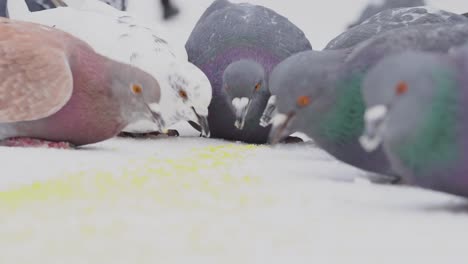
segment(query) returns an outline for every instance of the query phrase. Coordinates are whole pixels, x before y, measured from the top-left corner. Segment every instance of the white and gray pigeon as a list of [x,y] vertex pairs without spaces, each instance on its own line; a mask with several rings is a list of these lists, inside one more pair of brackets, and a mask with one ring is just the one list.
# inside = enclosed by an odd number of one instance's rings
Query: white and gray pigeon
[[[63,30],[83,40],[92,46],[97,53],[120,62],[131,64],[149,73],[157,79],[161,88],[161,99],[159,104],[151,106],[153,111],[159,112],[162,117],[160,127],[168,127],[180,121],[193,121],[202,127],[202,135],[209,136],[207,117],[212,90],[209,80],[201,70],[187,60],[187,54],[183,46],[175,46],[164,38],[164,33],[157,28],[142,21],[126,12],[120,11],[98,0],[81,0],[72,6],[64,7],[35,12],[29,12],[24,0],[10,0],[7,2],[9,13],[13,18],[42,24]],[[145,122],[131,123],[124,131],[134,133],[154,132],[156,128],[153,123]],[[72,0],[62,0],[66,3]]]
[[402,8],[395,8],[386,10],[374,15],[362,23],[344,32],[332,40],[327,44],[325,49],[340,49],[352,47],[379,34],[381,34],[390,30],[399,28],[426,24],[449,23],[458,23],[468,21],[468,20],[465,16],[426,6],[416,6],[418,7]]
[[365,8],[358,19],[353,23],[348,26],[349,29],[360,24],[376,14],[389,9],[397,8],[414,7],[427,5],[424,0],[372,0]]
[[[299,53],[287,59],[276,67],[270,78],[270,87],[277,90],[277,105],[279,114],[275,118],[270,140],[274,143],[295,132],[303,132],[313,139],[319,146],[340,160],[359,168],[381,174],[394,174],[387,159],[381,148],[372,153],[365,151],[360,144],[359,140],[364,128],[364,115],[365,107],[361,91],[362,80],[368,71],[383,58],[390,55],[412,50],[447,52],[450,48],[464,44],[468,41],[468,23],[455,24],[447,24],[415,26],[389,31],[359,45],[350,53],[352,49],[344,50],[311,51]],[[281,87],[290,87],[282,90]]]
[[235,4],[225,0],[217,0],[205,11],[196,25],[186,44],[189,60],[201,69],[207,75],[211,82],[213,90],[213,98],[209,108],[208,120],[212,137],[261,144],[267,142],[270,127],[260,127],[259,121],[270,95],[268,87],[268,75],[275,65],[292,54],[312,48],[304,33],[286,18],[265,7],[246,3]]
[[369,72],[363,83],[363,93],[367,109],[365,116],[366,128],[361,141],[363,145],[368,151],[372,151],[382,145],[391,163],[393,169],[409,184],[462,196],[468,197],[468,128],[468,116],[465,111],[468,100],[468,45],[446,54],[413,51],[389,57],[383,60]]

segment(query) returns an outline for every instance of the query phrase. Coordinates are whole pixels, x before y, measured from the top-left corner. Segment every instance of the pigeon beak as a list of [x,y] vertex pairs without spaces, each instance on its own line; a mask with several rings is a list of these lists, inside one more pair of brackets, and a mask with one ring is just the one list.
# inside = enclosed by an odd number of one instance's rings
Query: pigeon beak
[[157,125],[158,126],[160,131],[166,134],[167,130],[165,122],[162,117],[159,113],[152,112],[153,120]]
[[197,118],[198,124],[199,125],[201,129],[201,133],[202,137],[210,137],[210,132],[208,120],[206,116],[199,115],[193,106],[192,109],[194,113]]
[[251,104],[251,100],[248,98],[245,97],[241,98],[235,98],[232,100],[232,104],[234,108],[236,116],[235,127],[240,130],[244,128],[246,116],[247,116]]
[[273,126],[270,132],[269,138],[269,142],[274,145],[275,144],[279,143],[283,138],[287,137],[291,134],[290,129],[289,127],[291,122],[294,118],[295,116],[295,112],[289,112],[287,115],[278,113],[273,119]]
[[264,111],[262,116],[260,120],[260,124],[262,127],[266,127],[270,125],[272,122],[273,117],[277,114],[276,107],[276,96],[271,96]]
[[153,121],[157,126],[159,131],[165,133],[167,132],[166,124],[160,113],[153,111],[149,105],[147,105],[148,107],[148,109],[151,114],[151,118]]
[[380,146],[382,142],[382,134],[385,128],[384,124],[388,113],[388,108],[384,105],[378,105],[368,109],[365,113],[364,120],[365,118],[365,130],[363,134],[359,140],[362,147],[368,152],[372,152],[376,150]]

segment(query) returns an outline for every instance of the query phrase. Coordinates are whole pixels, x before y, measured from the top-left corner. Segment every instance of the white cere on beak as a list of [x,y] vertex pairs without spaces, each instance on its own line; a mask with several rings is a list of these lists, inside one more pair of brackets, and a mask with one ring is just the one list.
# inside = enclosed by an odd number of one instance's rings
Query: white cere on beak
[[371,123],[384,119],[388,112],[388,108],[384,105],[378,105],[366,110],[364,118],[366,123]]
[[236,114],[239,115],[242,113],[249,103],[249,101],[250,99],[246,97],[241,97],[243,98],[235,98],[232,100],[232,104],[234,107],[236,111]]
[[367,110],[364,116],[365,122],[365,130],[363,135],[358,139],[361,145],[367,152],[371,152],[376,150],[380,146],[382,142],[382,138],[381,133],[384,128],[384,120],[388,112],[388,108],[384,105],[379,105],[371,108]]

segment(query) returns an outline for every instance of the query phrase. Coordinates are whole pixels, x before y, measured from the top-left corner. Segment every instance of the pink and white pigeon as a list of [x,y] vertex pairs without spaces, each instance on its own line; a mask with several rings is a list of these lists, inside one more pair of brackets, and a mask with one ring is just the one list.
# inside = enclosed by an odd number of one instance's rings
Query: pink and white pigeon
[[94,143],[108,139],[116,135],[130,123],[143,118],[156,121],[160,118],[150,110],[149,105],[159,102],[159,84],[152,76],[141,70],[126,64],[120,63],[99,55],[87,44],[68,34],[53,28],[26,22],[22,22],[1,18],[0,23],[0,140],[3,146],[43,146],[59,148],[66,148]]

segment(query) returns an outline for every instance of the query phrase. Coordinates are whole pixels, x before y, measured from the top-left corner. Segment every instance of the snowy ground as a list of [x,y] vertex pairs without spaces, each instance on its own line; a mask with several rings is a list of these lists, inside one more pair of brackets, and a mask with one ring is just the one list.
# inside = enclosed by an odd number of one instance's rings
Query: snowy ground
[[[311,144],[272,147],[248,145],[189,137],[195,134],[184,126],[185,137],[153,140],[130,140],[116,139],[73,151],[0,148],[2,162],[0,173],[0,263],[191,263],[465,263],[468,256],[466,249],[468,229],[468,201],[452,196],[410,188],[374,185],[355,178],[363,173],[337,162]],[[321,48],[349,22],[355,18],[364,1],[309,1],[264,0],[255,2],[269,6],[284,14],[304,29],[315,48]],[[184,1],[182,16],[166,25],[172,36],[181,43],[185,42],[193,24],[210,1],[206,0]],[[468,12],[468,5],[459,0],[431,2],[436,6],[460,13]],[[154,20],[156,8],[145,7],[145,0],[134,0],[130,6],[132,11]]]

